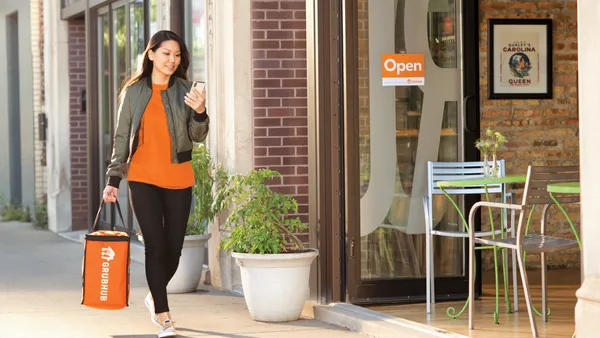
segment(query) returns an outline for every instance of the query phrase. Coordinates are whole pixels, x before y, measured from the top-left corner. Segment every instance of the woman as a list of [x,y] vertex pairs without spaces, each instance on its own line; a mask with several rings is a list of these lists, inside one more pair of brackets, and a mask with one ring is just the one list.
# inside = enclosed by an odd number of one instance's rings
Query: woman
[[117,128],[115,133],[112,157],[107,172],[107,185],[103,193],[104,202],[115,202],[118,195],[118,187],[127,170],[131,204],[141,229],[145,246],[146,277],[150,291],[145,300],[153,321],[159,328],[158,337],[169,337],[177,335],[169,311],[166,289],[168,283],[177,270],[191,205],[194,176],[191,164],[193,142],[204,141],[210,127],[205,105],[206,91],[198,92],[186,78],[189,64],[189,54],[184,42],[179,36],[170,31],[159,31],[152,37],[144,53],[142,67],[123,87],[119,96],[120,104]]

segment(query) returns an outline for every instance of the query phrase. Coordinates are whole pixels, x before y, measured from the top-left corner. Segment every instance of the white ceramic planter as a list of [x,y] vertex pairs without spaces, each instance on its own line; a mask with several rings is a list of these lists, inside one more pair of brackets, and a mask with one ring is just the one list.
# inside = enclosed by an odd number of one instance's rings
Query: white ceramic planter
[[202,274],[205,257],[205,251],[206,245],[212,234],[205,234],[207,235],[186,236],[185,238],[178,268],[175,274],[167,286],[167,293],[185,293],[194,292],[197,290]]
[[307,253],[265,255],[233,253],[232,255],[241,269],[242,282],[245,300],[251,316],[255,321],[274,322],[296,321],[300,316],[305,303],[309,296],[309,281],[311,264],[318,255],[318,250],[312,249]]

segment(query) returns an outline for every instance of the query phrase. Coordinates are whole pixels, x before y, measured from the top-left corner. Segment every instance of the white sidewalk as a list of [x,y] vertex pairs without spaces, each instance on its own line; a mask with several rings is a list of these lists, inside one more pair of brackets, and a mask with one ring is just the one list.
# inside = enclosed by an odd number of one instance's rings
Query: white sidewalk
[[[12,223],[0,223],[0,338],[28,338],[75,337],[80,338],[111,337],[156,338],[156,327],[150,322],[148,313],[143,303],[143,299],[147,291],[143,268],[141,264],[133,262],[132,266],[130,307],[120,311],[103,311],[90,309],[80,305],[82,245],[65,239],[54,233],[34,229],[30,224]],[[180,337],[225,337],[238,338],[261,337],[308,337],[312,338],[327,337],[366,337],[360,334],[313,320],[302,320],[290,323],[272,324],[255,322],[250,318],[243,298],[227,292],[207,288],[192,294],[170,295],[170,306]]]

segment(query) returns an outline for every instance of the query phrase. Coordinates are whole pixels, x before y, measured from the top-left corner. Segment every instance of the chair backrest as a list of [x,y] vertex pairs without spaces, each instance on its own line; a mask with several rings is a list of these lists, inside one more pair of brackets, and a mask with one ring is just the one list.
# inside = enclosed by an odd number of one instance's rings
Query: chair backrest
[[[551,199],[547,190],[547,185],[551,183],[574,182],[579,182],[579,166],[574,165],[570,166],[529,166],[522,205],[539,205],[554,204],[554,201]],[[555,194],[554,196],[559,203],[578,203],[580,199],[580,194]]]
[[[436,162],[428,161],[428,196],[445,193],[438,187],[438,181],[445,181],[471,179],[480,179],[484,178],[484,161],[462,162]],[[486,185],[476,185],[478,186],[460,187],[449,187],[444,189],[449,195],[456,194],[462,195],[469,194],[486,194]],[[502,193],[502,184],[495,184],[491,185],[487,185],[487,193]],[[498,160],[500,176],[505,176],[505,160]]]

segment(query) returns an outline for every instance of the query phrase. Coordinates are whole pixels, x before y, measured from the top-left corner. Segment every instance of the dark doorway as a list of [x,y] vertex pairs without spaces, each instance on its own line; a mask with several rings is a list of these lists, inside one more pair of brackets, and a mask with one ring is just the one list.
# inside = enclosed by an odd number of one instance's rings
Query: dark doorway
[[8,131],[9,152],[10,192],[10,202],[16,205],[22,205],[21,151],[21,134],[20,130],[21,126],[20,119],[20,90],[19,67],[19,31],[18,27],[19,23],[18,13],[14,13],[6,17],[7,65],[7,76],[8,122],[9,126]]

